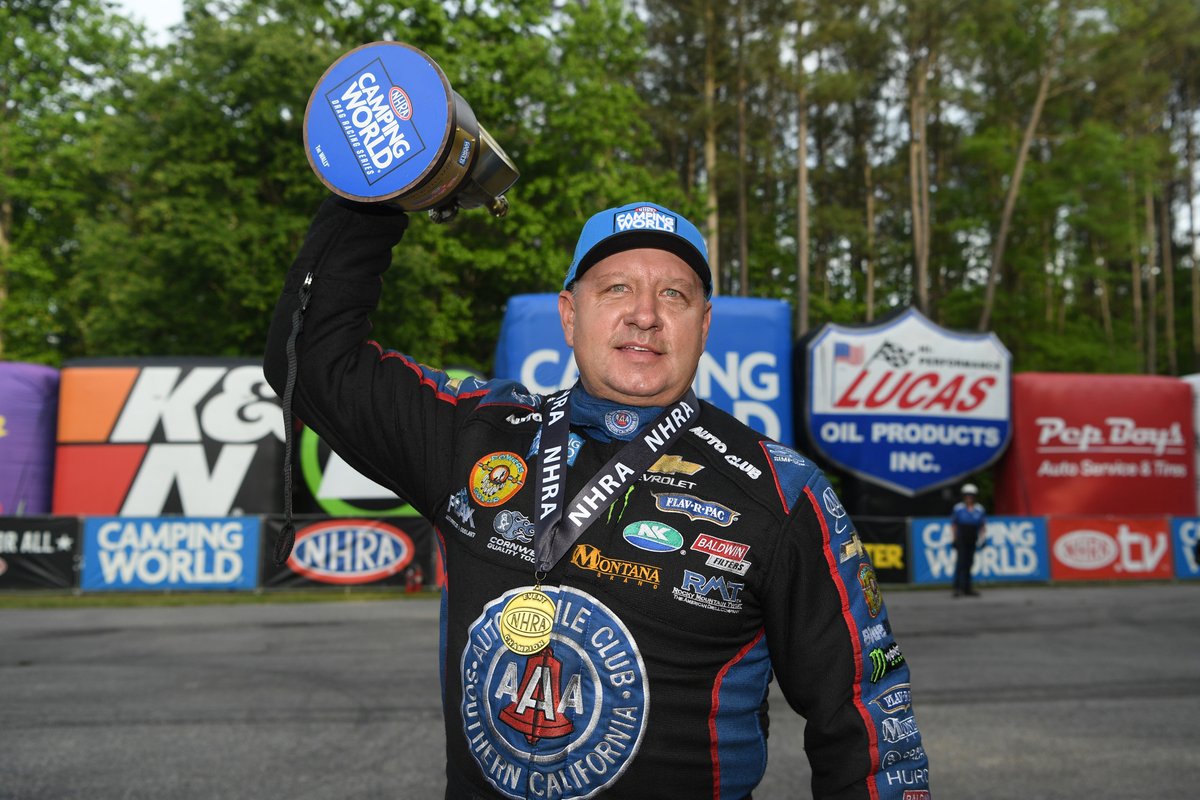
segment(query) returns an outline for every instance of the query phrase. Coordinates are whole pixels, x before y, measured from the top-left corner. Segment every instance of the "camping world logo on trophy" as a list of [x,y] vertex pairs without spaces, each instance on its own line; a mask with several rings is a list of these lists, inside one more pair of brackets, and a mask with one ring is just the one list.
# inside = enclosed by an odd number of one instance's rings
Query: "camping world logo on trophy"
[[330,66],[311,93],[305,115],[304,140],[309,163],[322,182],[337,195],[361,202],[387,202],[407,211],[426,210],[435,222],[446,222],[462,208],[486,207],[494,216],[503,216],[509,207],[503,193],[517,180],[518,171],[500,146],[478,122],[469,104],[452,88],[440,67],[425,53],[410,45],[397,42],[375,42],[351,50]]

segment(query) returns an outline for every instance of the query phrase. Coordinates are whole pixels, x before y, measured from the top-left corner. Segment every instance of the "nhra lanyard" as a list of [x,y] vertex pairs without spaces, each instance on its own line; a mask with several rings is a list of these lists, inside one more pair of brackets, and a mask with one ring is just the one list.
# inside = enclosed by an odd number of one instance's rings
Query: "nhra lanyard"
[[540,445],[539,464],[535,483],[537,510],[535,527],[536,577],[539,584],[590,524],[612,503],[625,487],[637,479],[656,459],[660,452],[676,440],[688,424],[699,412],[699,401],[690,387],[683,397],[668,407],[634,439],[628,442],[587,482],[569,504],[576,510],[563,519],[567,467],[565,458],[569,436],[569,412],[570,388],[550,396],[544,401]]

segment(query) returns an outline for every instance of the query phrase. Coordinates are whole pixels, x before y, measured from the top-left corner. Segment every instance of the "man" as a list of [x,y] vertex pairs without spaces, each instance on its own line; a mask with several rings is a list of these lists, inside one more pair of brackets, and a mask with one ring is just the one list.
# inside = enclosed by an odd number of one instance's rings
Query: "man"
[[953,507],[951,518],[951,524],[956,555],[953,596],[957,597],[961,596],[978,597],[980,593],[972,588],[971,573],[978,544],[981,536],[986,531],[985,508],[976,501],[978,490],[974,484],[968,483],[962,487],[962,500]]
[[690,388],[711,322],[712,277],[702,236],[686,218],[653,203],[637,203],[597,213],[584,226],[558,302],[564,335],[575,352],[581,381],[569,391],[539,398],[512,381],[457,381],[367,340],[381,280],[408,220],[397,212],[330,199],[323,205],[291,270],[272,325],[265,369],[276,390],[286,390],[286,347],[299,304],[306,303],[294,398],[299,415],[357,469],[401,495],[435,523],[448,578],[443,595],[441,670],[447,746],[447,798],[748,798],[766,769],[767,689],[773,672],[790,704],[808,719],[805,736],[816,798],[928,799],[928,765],[912,711],[907,665],[895,640],[863,545],[824,476],[811,462],[695,397]]

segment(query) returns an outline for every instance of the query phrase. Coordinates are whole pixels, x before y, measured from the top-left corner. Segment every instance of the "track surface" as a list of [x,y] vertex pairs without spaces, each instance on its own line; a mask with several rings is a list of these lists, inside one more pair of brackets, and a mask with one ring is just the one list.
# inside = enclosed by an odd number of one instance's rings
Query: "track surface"
[[[436,601],[413,600],[289,605],[0,611],[0,799],[120,798],[134,800],[441,798],[443,734],[439,703]],[[917,717],[930,758],[934,798],[951,800],[1195,798],[1200,784],[1200,584],[1174,584],[990,589],[979,599],[952,599],[947,592],[884,588],[894,629],[912,668]],[[802,750],[803,721],[773,697],[771,764],[755,800],[809,797],[809,774]]]

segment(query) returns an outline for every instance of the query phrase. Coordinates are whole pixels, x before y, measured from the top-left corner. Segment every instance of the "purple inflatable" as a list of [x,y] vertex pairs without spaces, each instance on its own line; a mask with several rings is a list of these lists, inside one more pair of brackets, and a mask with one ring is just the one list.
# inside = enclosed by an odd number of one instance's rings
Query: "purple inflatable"
[[0,362],[0,517],[50,514],[58,403],[59,371],[54,368],[35,364],[15,362]]

